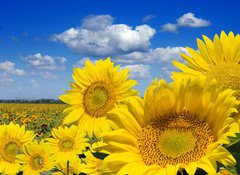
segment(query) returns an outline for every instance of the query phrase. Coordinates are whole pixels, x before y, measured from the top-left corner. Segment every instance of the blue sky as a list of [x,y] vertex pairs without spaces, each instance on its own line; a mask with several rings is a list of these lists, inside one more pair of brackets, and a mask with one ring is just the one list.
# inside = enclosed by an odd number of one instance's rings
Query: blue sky
[[135,87],[143,94],[146,88],[155,77],[164,78],[168,81],[170,81],[169,75],[174,68],[171,64],[171,60],[180,60],[179,53],[186,53],[185,47],[189,46],[196,49],[196,38],[201,38],[202,34],[206,35],[213,39],[215,33],[219,34],[223,29],[227,32],[232,31],[236,34],[240,33],[239,2],[230,0],[223,3],[219,1],[184,1],[170,0],[166,1],[152,0],[143,1],[89,0],[71,0],[67,1],[59,0],[57,1],[51,0],[34,1],[0,0],[0,99],[28,99],[51,98],[57,99],[59,95],[69,88],[68,82],[71,78],[72,70],[73,66],[83,66],[85,60],[89,59],[93,61],[99,58],[103,58],[110,56],[116,63],[131,69],[131,77],[137,79],[140,83]]

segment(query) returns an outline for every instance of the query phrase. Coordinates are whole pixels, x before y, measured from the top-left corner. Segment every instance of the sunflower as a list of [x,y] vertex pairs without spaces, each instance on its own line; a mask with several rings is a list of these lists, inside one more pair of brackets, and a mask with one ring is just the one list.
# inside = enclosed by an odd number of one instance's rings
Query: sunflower
[[216,174],[217,162],[227,166],[234,166],[236,162],[234,158],[222,145],[229,143],[228,136],[237,131],[230,130],[230,126],[235,120],[229,116],[237,112],[235,106],[240,103],[233,95],[234,91],[229,89],[222,92],[218,89],[216,81],[209,82],[205,79],[200,78],[198,79],[179,79],[168,85],[164,80],[155,81],[147,89],[143,100],[139,98],[129,102],[129,109],[121,109],[117,108],[110,113],[109,117],[119,129],[102,134],[103,141],[107,143],[107,146],[99,147],[98,151],[110,154],[103,161],[102,169],[104,173],[123,174],[133,175],[134,174],[149,174],[176,175],[178,171],[186,170],[188,174],[193,175],[196,171],[201,169],[210,174]]
[[74,125],[73,124],[70,128],[66,127],[60,127],[57,129],[53,128],[52,133],[53,138],[48,138],[46,139],[51,147],[56,161],[59,162],[63,161],[67,162],[67,160],[71,160],[75,158],[78,158],[78,155],[83,153],[83,152],[89,145],[89,143],[87,143],[88,139],[84,137],[86,134],[79,129]]
[[93,155],[91,151],[88,151],[83,154],[87,157],[83,159],[84,164],[85,162],[84,170],[83,172],[90,175],[100,175],[101,173],[102,166],[102,162],[103,160],[97,158]]
[[226,169],[221,169],[218,173],[217,175],[238,175],[236,174],[235,174]]
[[16,156],[21,150],[23,145],[33,140],[35,136],[33,132],[31,131],[27,131],[25,130],[25,126],[21,126],[21,127],[17,124],[13,124],[12,122],[8,125],[2,125],[0,128],[0,172],[4,174],[10,174],[14,175],[18,173],[20,169],[20,165],[16,160]]
[[193,77],[205,76],[209,79],[215,78],[218,82],[218,86],[224,90],[230,88],[236,90],[236,97],[240,100],[240,35],[233,36],[235,35],[231,31],[228,35],[222,30],[220,37],[216,34],[212,42],[207,36],[203,36],[204,41],[197,39],[198,51],[188,47],[187,48],[189,55],[185,54],[181,54],[181,55],[187,64],[184,64],[177,61],[173,61],[173,64],[183,72],[173,72],[172,78],[175,79],[184,76],[195,76]]
[[17,155],[18,161],[18,162],[22,164],[21,172],[22,170],[23,172],[23,174],[27,174],[28,175],[32,174],[36,175],[40,175],[41,172],[50,170],[55,166],[53,158],[50,152],[51,152],[51,148],[49,147],[48,143],[45,143],[42,139],[40,143],[39,144],[36,140],[34,141],[29,143],[23,146],[23,154],[21,154]]
[[63,112],[68,114],[64,120],[63,124],[69,124],[74,122],[79,124],[80,127],[88,132],[89,136],[100,131],[107,131],[110,129],[107,120],[106,122],[107,113],[111,111],[116,105],[123,104],[130,97],[137,95],[137,91],[131,89],[137,82],[134,80],[128,80],[129,74],[128,75],[129,69],[123,69],[119,70],[120,65],[114,67],[114,63],[108,58],[105,60],[99,59],[94,65],[91,61],[86,61],[85,67],[81,69],[82,68],[73,68],[73,79],[76,83],[70,83],[72,90],[66,91],[67,93],[59,97],[62,101],[66,103],[72,105]]
[[[69,175],[81,174],[79,173],[83,172],[84,166],[81,162],[81,159],[77,158],[76,160],[75,158],[70,160],[69,161],[69,167],[68,171]],[[60,175],[67,174],[67,165],[66,161],[62,161],[57,164],[57,168],[59,171],[52,173],[55,175]]]

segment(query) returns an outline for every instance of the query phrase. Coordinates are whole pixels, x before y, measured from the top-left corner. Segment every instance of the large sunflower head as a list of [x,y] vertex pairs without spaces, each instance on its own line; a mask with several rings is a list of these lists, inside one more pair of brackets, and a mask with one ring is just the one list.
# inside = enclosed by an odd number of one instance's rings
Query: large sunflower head
[[66,161],[71,160],[74,158],[78,158],[78,155],[83,153],[83,152],[89,145],[88,140],[89,139],[85,138],[86,134],[75,126],[76,125],[72,125],[70,128],[66,127],[59,127],[58,129],[54,129],[52,130],[52,134],[53,138],[47,138],[48,143],[51,147],[52,148],[52,152],[56,161],[57,162],[61,162],[63,161],[68,162]]
[[23,146],[23,154],[21,154],[17,155],[18,161],[18,162],[22,164],[22,166],[21,170],[22,170],[24,174],[29,174],[40,175],[41,172],[51,170],[54,166],[55,165],[54,160],[51,154],[51,149],[48,144],[49,143],[45,143],[42,139],[40,143],[39,144],[36,140],[34,141],[29,143]]
[[66,91],[67,93],[59,97],[63,102],[72,105],[64,111],[68,114],[64,120],[64,124],[68,124],[70,123],[77,122],[82,129],[88,131],[88,134],[91,135],[96,132],[108,130],[109,126],[106,121],[107,113],[111,111],[115,106],[127,100],[128,98],[136,95],[137,91],[131,89],[135,84],[136,86],[136,81],[128,79],[129,75],[129,69],[119,69],[121,65],[115,66],[111,61],[109,57],[105,60],[98,60],[94,65],[91,61],[86,61],[85,67],[81,69],[82,68],[73,68],[73,79],[75,83],[70,83],[72,90]]
[[33,140],[35,136],[33,132],[31,131],[27,131],[25,130],[25,126],[21,126],[21,127],[17,124],[13,124],[12,122],[8,125],[2,125],[0,128],[0,173],[7,174],[15,174],[19,171],[20,165],[17,161],[16,163],[17,158],[16,157],[19,152],[21,152],[22,146],[27,143]]
[[205,76],[209,79],[215,78],[218,82],[218,86],[224,90],[230,88],[236,90],[236,95],[240,100],[240,35],[234,35],[232,31],[228,35],[222,30],[220,37],[217,35],[215,35],[213,41],[206,36],[202,36],[204,41],[197,39],[198,51],[188,47],[187,48],[189,55],[185,54],[181,55],[186,62],[185,64],[175,61],[172,63],[177,67],[183,72],[174,72],[172,78],[176,79],[183,76]]
[[109,117],[119,129],[101,135],[103,139],[108,145],[107,146],[99,147],[99,151],[111,154],[103,160],[103,165],[104,169],[110,172],[122,174],[147,174],[176,175],[177,171],[186,170],[188,174],[194,174],[199,168],[210,174],[216,174],[217,162],[227,166],[233,166],[235,163],[235,158],[221,145],[230,143],[227,137],[238,131],[230,130],[230,126],[235,120],[230,116],[237,112],[235,107],[239,102],[233,95],[234,91],[229,89],[221,92],[217,89],[216,81],[209,82],[204,79],[184,79],[177,80],[168,85],[164,80],[156,81],[148,88],[145,94],[144,101],[139,97],[129,103],[129,109],[116,109],[111,113]]

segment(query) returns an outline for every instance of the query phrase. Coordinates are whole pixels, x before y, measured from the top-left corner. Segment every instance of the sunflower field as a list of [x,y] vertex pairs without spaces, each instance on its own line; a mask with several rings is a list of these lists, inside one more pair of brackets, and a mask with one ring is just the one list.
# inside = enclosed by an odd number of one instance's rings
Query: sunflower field
[[0,173],[8,175],[22,174],[27,175],[49,174],[62,175],[86,174],[95,175],[194,175],[223,175],[240,174],[240,41],[240,35],[234,35],[231,31],[228,35],[223,31],[220,36],[216,34],[212,40],[204,35],[203,40],[197,39],[198,50],[187,47],[188,54],[182,54],[182,60],[173,62],[177,69],[171,76],[172,80],[169,84],[163,79],[156,78],[145,91],[144,96],[140,97],[139,92],[133,89],[137,81],[129,78],[129,70],[113,63],[110,58],[100,59],[94,63],[87,60],[83,68],[73,68],[73,72],[69,90],[58,98],[66,104],[0,104]]

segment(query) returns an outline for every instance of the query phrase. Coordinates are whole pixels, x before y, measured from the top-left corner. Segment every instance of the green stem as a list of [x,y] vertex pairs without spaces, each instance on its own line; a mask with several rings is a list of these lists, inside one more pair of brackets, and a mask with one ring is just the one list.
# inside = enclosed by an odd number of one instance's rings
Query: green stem
[[67,173],[66,171],[67,174],[65,175],[70,175],[69,168],[69,159],[67,162]]

